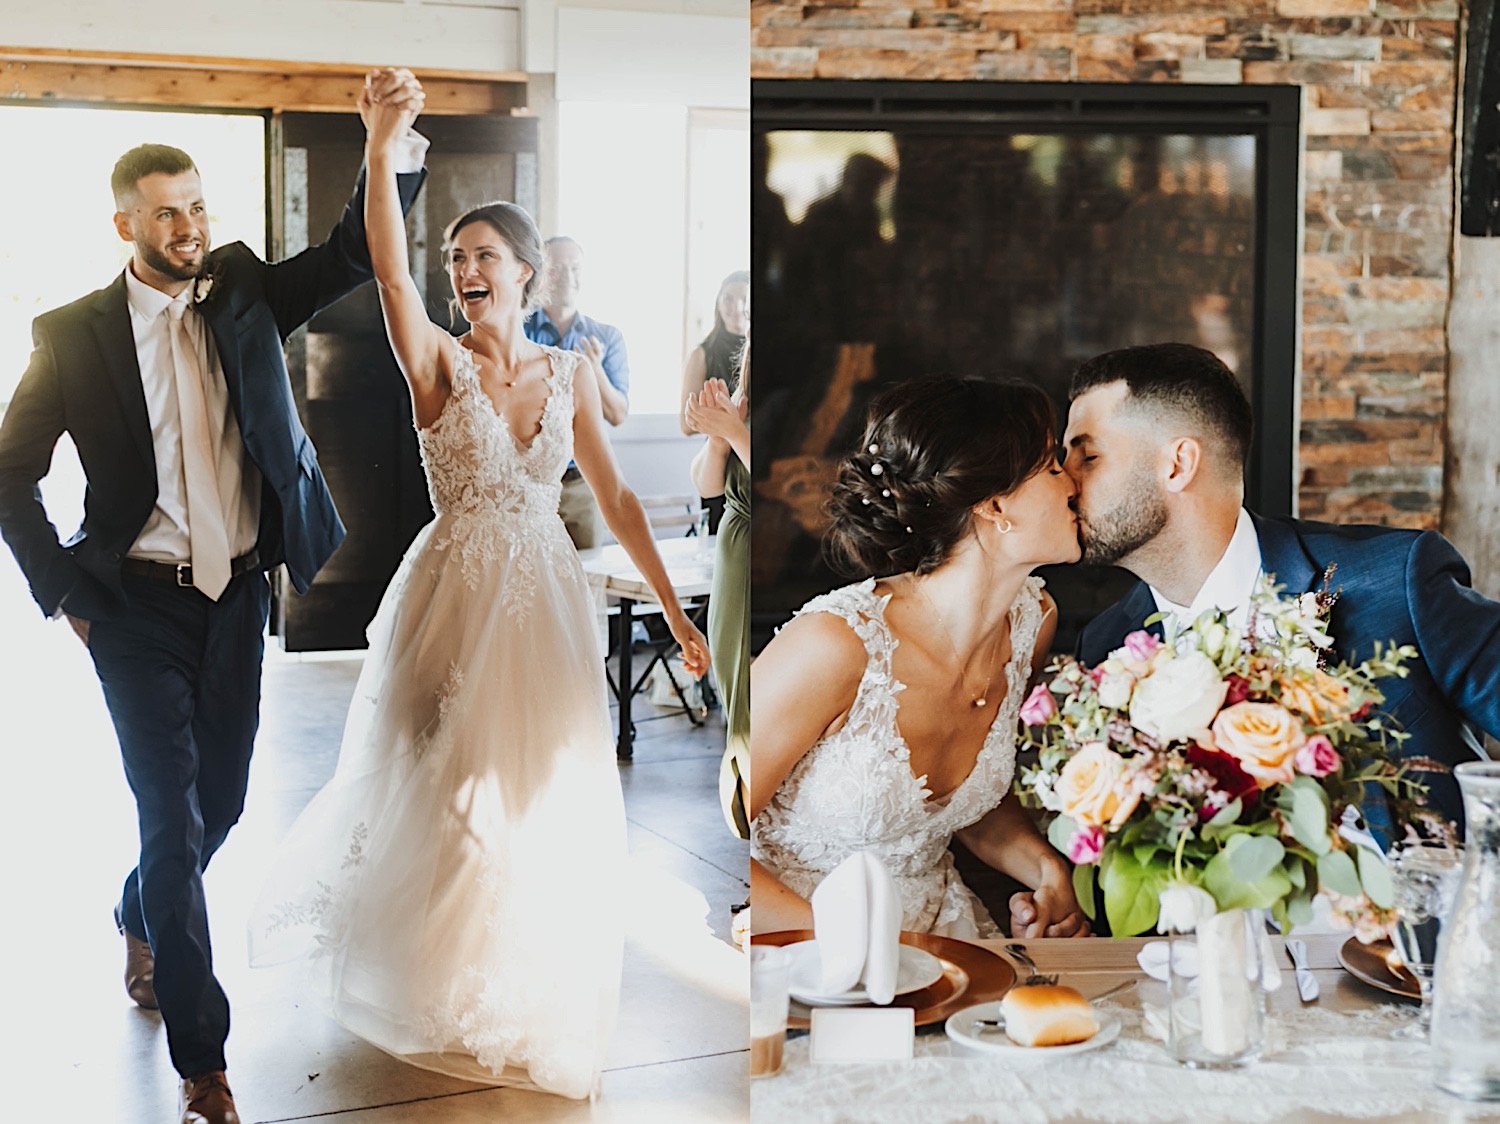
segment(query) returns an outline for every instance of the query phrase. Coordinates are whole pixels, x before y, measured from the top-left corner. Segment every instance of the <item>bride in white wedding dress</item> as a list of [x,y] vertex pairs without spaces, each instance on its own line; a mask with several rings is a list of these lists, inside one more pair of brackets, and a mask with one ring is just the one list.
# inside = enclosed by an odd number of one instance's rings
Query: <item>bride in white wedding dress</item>
[[1012,897],[1009,920],[1015,936],[1078,936],[1089,931],[1073,894],[1069,864],[1045,841],[1011,791],[1020,708],[1030,675],[1046,658],[1056,625],[1055,608],[1033,568],[1079,558],[1073,484],[1056,461],[1056,418],[1045,392],[1033,385],[947,378],[904,382],[875,399],[859,449],[842,460],[830,501],[829,553],[865,580],[812,599],[769,643],[751,669],[752,925],[756,931],[811,928],[811,892],[834,867],[855,850],[876,854],[891,872],[902,902],[902,929],[963,938],[999,936],[988,910],[960,879],[947,848],[956,835],[980,859],[1031,888]]
[[575,376],[578,356],[526,341],[522,315],[537,301],[544,256],[535,225],[514,203],[492,203],[459,216],[445,234],[454,296],[472,329],[458,340],[431,323],[408,267],[404,228],[395,193],[393,149],[414,115],[365,97],[359,108],[368,121],[366,217],[369,246],[388,335],[409,387],[436,518],[413,541],[369,629],[369,648],[349,715],[335,775],[293,826],[251,919],[252,962],[312,956],[328,1010],[348,1029],[406,1062],[462,1078],[587,1098],[596,1091],[617,1008],[621,966],[625,824],[592,601],[580,562],[557,514],[561,477],[571,456],[593,489],[606,522],[655,591],[694,675],[708,668],[707,644],[675,599],[639,503],[620,478],[608,444],[595,379]]

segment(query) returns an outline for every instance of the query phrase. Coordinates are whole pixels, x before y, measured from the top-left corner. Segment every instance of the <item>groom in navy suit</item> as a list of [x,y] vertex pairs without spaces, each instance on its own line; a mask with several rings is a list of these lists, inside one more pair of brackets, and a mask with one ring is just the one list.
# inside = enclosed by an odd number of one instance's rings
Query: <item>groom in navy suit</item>
[[[295,589],[303,593],[345,533],[294,404],[281,344],[290,332],[371,277],[363,220],[364,176],[327,242],[270,265],[239,242],[212,251],[200,175],[187,153],[164,145],[141,145],[122,156],[112,176],[117,232],[132,245],[132,261],[112,284],[35,320],[33,357],[0,426],[0,528],[45,615],[65,617],[90,651],[116,731],[138,814],[141,850],[114,914],[127,943],[127,990],[141,1006],[161,1008],[173,1064],[183,1078],[184,1124],[231,1124],[238,1120],[224,1075],[229,1003],[214,976],[201,873],[242,811],[258,711],[269,568],[285,563]],[[84,519],[79,532],[61,543],[36,489],[62,433],[71,434],[88,480]],[[421,87],[408,71],[384,70],[366,79],[376,96],[421,106]],[[409,134],[410,174],[399,177],[403,207],[410,208],[420,187],[425,139]]]
[[[1500,606],[1471,589],[1469,567],[1453,546],[1439,534],[1374,526],[1344,526],[1254,515],[1243,508],[1244,466],[1252,429],[1251,407],[1233,374],[1210,352],[1190,345],[1171,343],[1121,349],[1088,360],[1071,383],[1065,466],[1076,481],[1084,562],[1121,565],[1142,580],[1123,599],[1089,623],[1079,639],[1078,656],[1095,665],[1155,612],[1186,625],[1207,608],[1223,608],[1241,626],[1258,576],[1269,573],[1290,594],[1320,589],[1327,566],[1337,565],[1332,585],[1343,589],[1329,622],[1337,659],[1367,659],[1378,642],[1415,646],[1419,654],[1406,678],[1382,681],[1387,710],[1410,735],[1400,752],[1449,767],[1480,753],[1473,727],[1500,736]],[[1445,771],[1416,773],[1435,808],[1461,827],[1464,816],[1455,780]],[[1378,827],[1385,809],[1365,808]]]

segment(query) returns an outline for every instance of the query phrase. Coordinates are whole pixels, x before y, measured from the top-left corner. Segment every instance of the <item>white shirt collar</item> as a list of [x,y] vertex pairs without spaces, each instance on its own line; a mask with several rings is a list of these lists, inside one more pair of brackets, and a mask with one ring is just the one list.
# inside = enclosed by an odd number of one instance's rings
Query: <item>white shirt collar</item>
[[128,304],[131,309],[145,321],[150,322],[163,313],[175,301],[185,302],[189,301],[194,287],[190,284],[175,298],[139,280],[127,264],[124,273]]
[[[1204,612],[1218,607],[1228,614],[1231,627],[1243,633],[1248,616],[1248,607],[1262,573],[1262,560],[1258,536],[1249,513],[1241,507],[1233,535],[1222,556],[1201,587],[1191,606],[1182,606],[1170,601],[1154,587],[1149,587],[1158,610],[1174,616],[1176,629],[1186,628]],[[1174,622],[1168,622],[1168,633],[1176,633],[1171,626]]]

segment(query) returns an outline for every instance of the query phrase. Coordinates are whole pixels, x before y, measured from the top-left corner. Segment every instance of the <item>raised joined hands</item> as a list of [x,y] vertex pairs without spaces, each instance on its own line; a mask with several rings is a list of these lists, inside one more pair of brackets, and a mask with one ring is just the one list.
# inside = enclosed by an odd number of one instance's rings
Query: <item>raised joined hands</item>
[[723,379],[707,379],[700,392],[688,395],[683,416],[694,431],[728,441],[743,430],[748,412],[748,398],[736,402]]
[[368,72],[357,102],[359,113],[372,145],[394,144],[412,125],[425,106],[425,92],[411,71],[403,68],[377,68]]

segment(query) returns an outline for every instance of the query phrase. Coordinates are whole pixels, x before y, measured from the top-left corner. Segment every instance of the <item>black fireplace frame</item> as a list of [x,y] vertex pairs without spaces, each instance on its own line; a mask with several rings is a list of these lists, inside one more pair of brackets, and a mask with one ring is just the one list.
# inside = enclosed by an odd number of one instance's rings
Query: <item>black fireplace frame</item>
[[1148,133],[1250,135],[1257,139],[1256,193],[1258,233],[1255,272],[1256,310],[1252,325],[1250,395],[1257,425],[1246,473],[1247,505],[1264,514],[1291,515],[1294,507],[1297,399],[1298,265],[1301,252],[1300,209],[1301,87],[1292,86],[914,81],[882,80],[758,79],[751,82],[752,130],[758,134],[780,130],[885,131],[895,126],[918,124],[932,131],[962,133],[988,123],[1016,132],[1079,132],[1117,125]]

